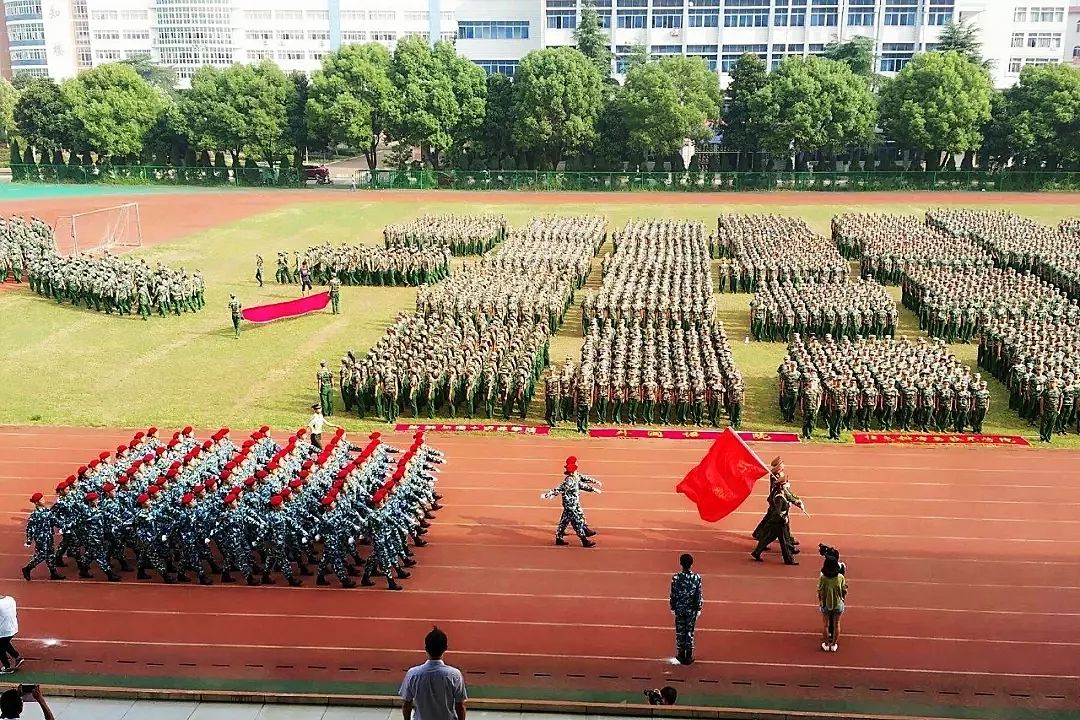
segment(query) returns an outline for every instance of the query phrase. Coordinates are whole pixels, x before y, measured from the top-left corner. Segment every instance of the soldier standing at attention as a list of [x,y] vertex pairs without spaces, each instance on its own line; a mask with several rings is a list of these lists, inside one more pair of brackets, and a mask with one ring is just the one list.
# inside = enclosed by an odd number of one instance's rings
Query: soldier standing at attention
[[327,417],[331,416],[333,412],[332,400],[333,390],[333,375],[327,367],[327,362],[323,359],[320,363],[320,368],[317,373],[317,386],[319,394],[321,410],[323,415]]
[[258,283],[260,288],[264,286],[263,279],[263,271],[264,261],[262,255],[256,254],[256,271],[255,278]]
[[353,379],[354,366],[349,356],[343,356],[341,360],[341,366],[339,369],[339,382],[345,412],[349,412],[354,404],[355,390]]
[[696,621],[702,610],[703,602],[701,577],[692,571],[693,557],[687,553],[680,555],[681,572],[673,575],[670,587],[669,600],[671,610],[674,616],[676,647],[676,658],[683,665],[693,664],[694,634]]
[[1052,441],[1052,436],[1055,430],[1059,414],[1063,403],[1062,394],[1055,379],[1050,379],[1039,400],[1040,414],[1040,440],[1048,443]]
[[340,294],[341,282],[336,273],[330,277],[328,285],[329,287],[329,295],[331,302],[332,310],[332,314],[336,315],[340,313]]
[[230,294],[229,308],[230,310],[232,322],[234,328],[235,338],[239,339],[240,329],[240,325],[242,305],[241,304],[234,294]]
[[560,393],[558,376],[549,368],[545,378],[545,420],[550,427],[557,427],[557,422],[559,395]]
[[817,414],[821,405],[821,389],[815,379],[810,379],[804,386],[801,399],[803,418],[802,438],[807,439],[811,439],[817,422]]
[[982,426],[989,409],[991,401],[991,394],[985,381],[980,381],[979,387],[974,394],[974,411],[972,417],[973,432],[977,434],[982,434]]

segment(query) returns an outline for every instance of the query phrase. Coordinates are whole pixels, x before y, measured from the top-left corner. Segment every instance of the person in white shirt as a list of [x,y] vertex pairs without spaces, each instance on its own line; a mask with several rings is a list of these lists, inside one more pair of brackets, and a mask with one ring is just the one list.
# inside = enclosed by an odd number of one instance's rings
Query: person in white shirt
[[313,415],[309,421],[308,428],[312,445],[321,451],[323,448],[321,441],[321,435],[325,426],[336,428],[339,427],[328,421],[323,415],[320,404],[317,403],[312,405]]
[[[0,595],[0,661],[4,667],[0,670],[0,674],[11,674],[23,664],[24,659],[14,647],[11,641],[18,632],[18,623],[16,602],[12,596]],[[9,656],[14,665],[9,661]]]
[[462,673],[457,669],[444,663],[442,657],[448,646],[447,636],[436,625],[425,638],[425,648],[429,659],[426,663],[410,668],[405,675],[399,694],[403,701],[403,720],[466,720],[465,704],[467,695]]

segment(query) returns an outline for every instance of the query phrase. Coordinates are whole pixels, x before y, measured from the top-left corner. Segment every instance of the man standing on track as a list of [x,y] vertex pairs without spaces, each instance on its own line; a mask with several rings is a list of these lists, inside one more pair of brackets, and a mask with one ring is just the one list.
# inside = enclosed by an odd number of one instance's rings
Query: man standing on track
[[321,411],[324,416],[328,417],[333,414],[333,406],[332,402],[333,394],[333,373],[328,369],[326,360],[320,361],[320,368],[317,373],[317,385],[320,401]]
[[674,616],[676,644],[676,658],[683,665],[693,664],[694,634],[696,621],[703,607],[702,584],[701,577],[692,571],[693,557],[687,553],[680,555],[681,572],[672,576],[669,597],[670,608]]
[[556,531],[555,545],[563,546],[568,544],[564,537],[568,525],[572,526],[579,538],[583,547],[593,547],[596,543],[589,539],[597,533],[588,527],[580,504],[579,493],[582,491],[600,494],[599,481],[577,473],[576,457],[570,456],[566,462],[563,481],[555,488],[541,495],[542,499],[550,499],[558,496],[562,496],[563,512]]

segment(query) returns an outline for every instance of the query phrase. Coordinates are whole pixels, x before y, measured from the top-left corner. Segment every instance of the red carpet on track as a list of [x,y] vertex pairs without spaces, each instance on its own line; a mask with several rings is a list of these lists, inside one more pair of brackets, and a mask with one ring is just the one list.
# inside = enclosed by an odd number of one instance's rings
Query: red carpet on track
[[[612,428],[594,428],[589,430],[589,436],[595,438],[639,438],[677,440],[715,440],[722,434],[722,430],[655,429],[639,428]],[[798,434],[790,432],[760,432],[738,431],[739,436],[746,442],[777,443],[800,443],[800,438]]]
[[1027,447],[1031,445],[1028,440],[1020,436],[1010,436],[971,434],[875,433],[867,433],[855,432],[853,436],[855,444],[898,444],[921,445],[975,445],[990,446],[994,445]]
[[[672,684],[680,689],[680,705],[740,696],[762,706],[778,698],[858,703],[948,705],[991,708],[1001,718],[1018,709],[1080,711],[1080,625],[1071,609],[1080,606],[1080,500],[1080,452],[951,446],[930,454],[917,448],[792,445],[782,451],[792,483],[812,516],[792,516],[792,528],[805,549],[800,567],[785,567],[773,552],[761,564],[750,562],[751,533],[765,509],[766,483],[759,482],[747,503],[721,522],[706,525],[672,488],[702,456],[702,445],[643,439],[630,443],[454,433],[428,440],[447,455],[438,485],[445,498],[404,593],[365,589],[162,585],[129,577],[119,584],[71,578],[62,583],[22,581],[23,531],[30,492],[49,488],[97,451],[127,440],[131,433],[84,429],[0,428],[0,578],[20,604],[20,649],[29,658],[23,672],[204,679],[398,684],[403,670],[417,661],[423,636],[435,621],[451,636],[451,662],[463,668],[470,685],[519,697],[546,690],[615,693],[637,703],[641,688]],[[670,664],[674,640],[668,603],[669,580],[682,552],[691,552],[704,579],[705,606],[697,627],[698,662],[688,668]],[[599,531],[597,548],[553,546],[561,505],[538,497],[559,482],[564,459],[575,454],[583,472],[603,480],[603,494],[582,496],[587,522]],[[814,599],[819,563],[813,548],[820,541],[838,547],[850,569],[851,585],[838,654],[820,652],[820,616]]]

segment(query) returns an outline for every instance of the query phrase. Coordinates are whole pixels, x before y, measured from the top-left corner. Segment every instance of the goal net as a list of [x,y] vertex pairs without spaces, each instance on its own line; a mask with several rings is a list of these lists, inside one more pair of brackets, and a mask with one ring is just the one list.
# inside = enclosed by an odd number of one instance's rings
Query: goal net
[[53,227],[57,248],[60,253],[74,255],[82,253],[90,253],[117,248],[142,247],[143,240],[139,210],[137,203],[128,203],[59,217]]

